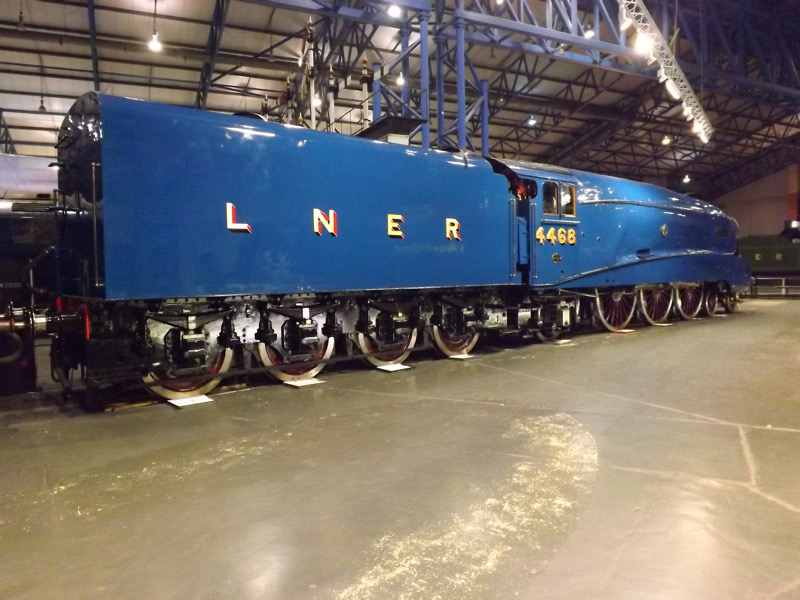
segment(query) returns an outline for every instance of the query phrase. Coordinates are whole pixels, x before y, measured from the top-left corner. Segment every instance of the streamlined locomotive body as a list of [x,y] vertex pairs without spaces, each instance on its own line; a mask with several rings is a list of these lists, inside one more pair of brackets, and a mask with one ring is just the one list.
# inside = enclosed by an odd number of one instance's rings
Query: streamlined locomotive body
[[89,93],[77,101],[62,125],[58,144],[61,200],[58,211],[57,277],[47,289],[59,301],[40,327],[54,333],[53,368],[68,389],[77,372],[93,387],[118,379],[142,379],[152,391],[169,398],[211,391],[226,371],[261,364],[282,381],[313,377],[334,354],[360,354],[378,366],[402,362],[423,336],[449,355],[470,352],[482,331],[518,332],[549,339],[581,322],[598,322],[612,331],[626,326],[638,309],[646,322],[659,323],[676,314],[688,318],[732,304],[751,279],[746,263],[735,256],[736,223],[710,204],[649,185],[556,167],[394,145],[232,116]]

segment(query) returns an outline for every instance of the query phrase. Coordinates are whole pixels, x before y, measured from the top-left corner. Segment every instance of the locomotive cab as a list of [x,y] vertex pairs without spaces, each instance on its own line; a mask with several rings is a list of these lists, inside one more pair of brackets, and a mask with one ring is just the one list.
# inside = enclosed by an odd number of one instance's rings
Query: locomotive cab
[[569,171],[556,167],[504,160],[490,159],[495,172],[502,173],[509,179],[511,191],[515,198],[517,226],[517,268],[522,273],[526,283],[545,286],[560,282],[570,273],[574,273],[577,268],[579,231],[578,204],[575,179]]
[[544,285],[555,283],[564,279],[566,274],[574,272],[577,259],[579,227],[580,222],[577,218],[577,200],[574,182],[559,180],[544,180],[542,184],[541,200],[533,205],[533,218],[531,227],[533,231],[535,276],[534,283]]

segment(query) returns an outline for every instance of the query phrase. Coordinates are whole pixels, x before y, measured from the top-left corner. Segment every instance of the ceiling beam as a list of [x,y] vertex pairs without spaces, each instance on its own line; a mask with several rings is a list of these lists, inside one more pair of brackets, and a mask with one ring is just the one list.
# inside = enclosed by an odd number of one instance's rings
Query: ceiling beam
[[207,58],[203,62],[198,90],[195,102],[195,108],[205,108],[210,85],[211,85],[214,69],[221,42],[230,5],[230,0],[216,0],[210,29],[206,47]]

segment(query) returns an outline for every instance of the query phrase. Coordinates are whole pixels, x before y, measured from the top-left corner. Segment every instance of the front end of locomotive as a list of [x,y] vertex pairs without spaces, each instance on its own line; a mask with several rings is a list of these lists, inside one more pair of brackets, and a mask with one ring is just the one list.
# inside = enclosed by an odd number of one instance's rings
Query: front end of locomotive
[[582,172],[579,176],[579,199],[587,216],[585,229],[588,237],[595,240],[602,249],[594,252],[605,271],[602,281],[595,277],[590,280],[591,285],[608,282],[618,285],[671,284],[687,282],[718,282],[735,295],[749,288],[751,278],[747,263],[736,256],[738,226],[735,220],[716,207],[706,202],[649,184]]

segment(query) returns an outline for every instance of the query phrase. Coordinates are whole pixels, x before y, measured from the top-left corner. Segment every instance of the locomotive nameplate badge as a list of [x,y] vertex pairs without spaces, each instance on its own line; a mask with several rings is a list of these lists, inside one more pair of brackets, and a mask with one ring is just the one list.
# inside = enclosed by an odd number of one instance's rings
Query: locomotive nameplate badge
[[240,233],[252,233],[251,225],[244,223],[236,223],[236,209],[233,203],[228,202],[226,205],[226,225],[228,230]]
[[575,229],[569,227],[568,229],[551,227],[545,232],[545,227],[539,227],[535,234],[535,239],[542,245],[549,241],[552,245],[560,244],[558,245],[575,245],[577,241],[577,235]]

